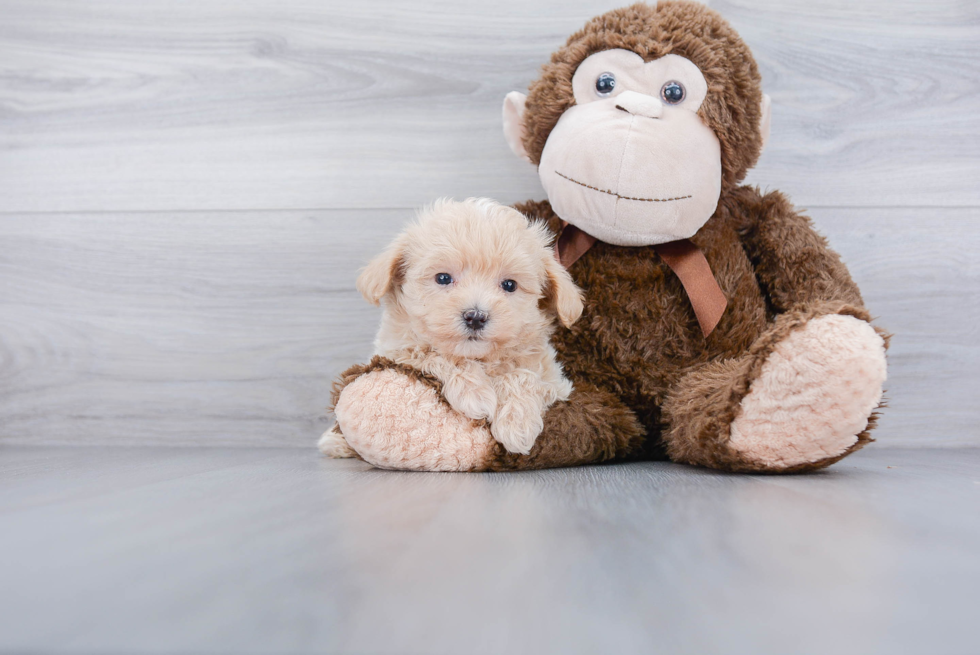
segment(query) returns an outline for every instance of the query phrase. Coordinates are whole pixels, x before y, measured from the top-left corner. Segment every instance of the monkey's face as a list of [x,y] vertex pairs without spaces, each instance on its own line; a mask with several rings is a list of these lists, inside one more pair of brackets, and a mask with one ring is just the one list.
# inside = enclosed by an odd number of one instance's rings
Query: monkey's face
[[[540,158],[539,175],[556,215],[604,242],[630,246],[658,244],[692,236],[714,213],[721,193],[722,173],[720,143],[714,132],[696,114],[708,94],[708,85],[696,64],[673,53],[649,62],[630,50],[614,49],[595,53],[579,64],[572,79],[575,104],[563,113],[547,139]],[[505,106],[505,130],[512,146],[520,139],[523,96],[511,93]]]
[[539,167],[539,176],[557,215],[602,241],[619,245],[650,245],[692,236],[713,215],[721,191],[721,161],[719,140],[696,114],[707,93],[707,83],[698,68],[690,61],[674,54],[646,63],[634,52],[617,49],[596,53],[585,60],[576,71],[572,81],[576,104],[564,113],[547,140]]

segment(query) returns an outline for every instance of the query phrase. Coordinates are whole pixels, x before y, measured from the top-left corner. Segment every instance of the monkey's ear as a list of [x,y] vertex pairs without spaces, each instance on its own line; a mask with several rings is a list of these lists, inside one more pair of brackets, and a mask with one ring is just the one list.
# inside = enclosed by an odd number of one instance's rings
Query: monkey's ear
[[374,305],[378,305],[384,296],[394,291],[402,276],[405,254],[405,239],[399,238],[373,259],[369,263],[362,271],[356,281],[356,287],[366,300]]
[[545,284],[544,297],[545,301],[555,312],[563,326],[570,327],[579,319],[584,309],[581,290],[576,286],[567,270],[561,265],[550,250],[546,256],[545,265],[547,279]]
[[512,151],[530,164],[531,160],[523,144],[525,133],[524,118],[525,104],[528,96],[520,92],[512,91],[506,95],[503,105],[503,127],[505,138]]
[[770,136],[771,118],[771,99],[767,94],[763,94],[761,105],[760,132],[762,140],[762,144],[760,150],[760,154],[765,148]]

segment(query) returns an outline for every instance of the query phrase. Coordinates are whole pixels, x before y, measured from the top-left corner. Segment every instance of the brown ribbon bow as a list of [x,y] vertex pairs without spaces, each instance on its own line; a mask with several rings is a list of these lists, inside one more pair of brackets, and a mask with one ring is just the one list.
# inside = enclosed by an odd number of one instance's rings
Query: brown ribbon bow
[[[653,246],[655,250],[680,280],[688,296],[704,336],[707,337],[717,325],[727,306],[727,299],[721,290],[702,251],[687,238]],[[555,253],[560,263],[567,269],[595,244],[597,239],[562,220],[562,230],[555,244]]]

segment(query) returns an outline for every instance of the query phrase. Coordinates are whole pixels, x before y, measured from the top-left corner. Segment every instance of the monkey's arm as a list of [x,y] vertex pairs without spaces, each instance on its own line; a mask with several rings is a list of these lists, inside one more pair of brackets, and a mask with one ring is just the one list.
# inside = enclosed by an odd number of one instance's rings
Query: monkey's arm
[[779,191],[761,195],[756,188],[742,187],[729,196],[727,209],[735,221],[745,249],[754,266],[757,278],[766,294],[772,309],[781,314],[793,309],[825,308],[824,313],[848,313],[864,320],[870,320],[859,290],[837,253],[830,249],[826,240],[815,231],[809,218],[798,213]]
[[515,203],[514,207],[532,221],[540,221],[545,223],[553,234],[558,234],[561,230],[561,221],[552,209],[550,204],[547,200],[539,201],[530,200],[522,203]]

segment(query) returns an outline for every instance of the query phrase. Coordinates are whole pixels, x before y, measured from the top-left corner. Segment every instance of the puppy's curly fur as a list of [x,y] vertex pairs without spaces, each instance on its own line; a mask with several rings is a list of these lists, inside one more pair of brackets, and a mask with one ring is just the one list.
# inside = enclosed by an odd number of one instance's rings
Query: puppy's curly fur
[[[419,213],[418,219],[362,271],[356,285],[367,300],[385,309],[375,344],[375,354],[430,375],[441,382],[443,395],[454,409],[471,419],[488,421],[492,435],[508,452],[528,454],[542,430],[544,411],[557,401],[567,400],[573,386],[564,376],[549,341],[556,319],[569,328],[584,310],[581,293],[555,258],[550,230],[539,222],[530,223],[520,212],[487,199],[471,199],[461,202],[441,200]],[[336,425],[321,437],[320,450],[333,457],[354,456]]]

